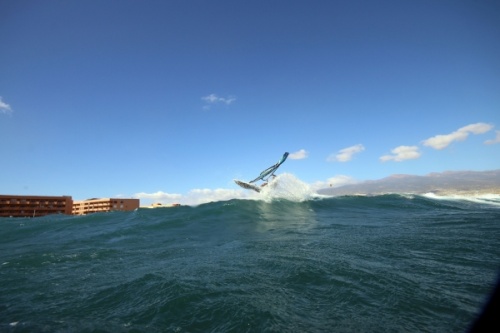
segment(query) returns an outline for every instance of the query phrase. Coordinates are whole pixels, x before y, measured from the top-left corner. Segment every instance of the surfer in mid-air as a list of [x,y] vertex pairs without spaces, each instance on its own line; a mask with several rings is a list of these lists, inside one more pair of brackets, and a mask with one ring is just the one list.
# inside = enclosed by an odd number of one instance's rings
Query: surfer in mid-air
[[[267,181],[263,183],[259,186],[264,187],[268,185],[268,181]],[[273,181],[275,177],[276,179],[276,175],[273,174],[272,177]]]
[[234,180],[236,184],[246,189],[251,189],[255,191],[260,192],[261,188],[255,185],[254,183],[261,180],[265,182],[260,186],[263,187],[267,185],[271,177],[276,177],[274,174],[281,164],[285,162],[289,154],[288,152],[285,152],[282,157],[277,163],[261,172],[257,178],[248,182],[244,182],[239,180]]

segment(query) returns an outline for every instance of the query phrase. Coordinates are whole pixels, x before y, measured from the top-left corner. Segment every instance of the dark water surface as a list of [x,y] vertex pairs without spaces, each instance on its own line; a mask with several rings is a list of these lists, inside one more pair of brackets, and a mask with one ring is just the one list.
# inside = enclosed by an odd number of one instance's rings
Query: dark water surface
[[97,214],[86,216],[49,216],[32,219],[0,218],[0,332],[439,332],[465,332],[481,309],[497,278],[500,260],[500,207],[497,201],[440,200],[416,196],[385,195],[373,197],[339,197],[296,202],[285,200],[264,201],[234,200],[197,206],[138,210],[134,212]]

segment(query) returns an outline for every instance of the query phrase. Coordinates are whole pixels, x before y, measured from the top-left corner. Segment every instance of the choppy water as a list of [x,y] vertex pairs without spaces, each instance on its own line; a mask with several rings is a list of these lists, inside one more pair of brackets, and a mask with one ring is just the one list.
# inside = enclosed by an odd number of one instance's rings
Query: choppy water
[[32,219],[0,219],[0,332],[457,332],[466,331],[480,310],[496,280],[500,261],[500,202],[494,199],[474,201],[416,196],[385,195],[372,197],[316,198],[298,202],[291,200],[233,200],[200,205],[81,216],[49,216]]

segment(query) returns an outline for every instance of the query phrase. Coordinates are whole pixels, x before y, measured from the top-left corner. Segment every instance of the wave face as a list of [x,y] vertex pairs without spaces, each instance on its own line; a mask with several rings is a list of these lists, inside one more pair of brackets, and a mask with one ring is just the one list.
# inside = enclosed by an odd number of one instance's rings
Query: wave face
[[305,188],[306,195],[287,197],[267,197],[263,200],[234,200],[204,204],[199,206],[152,209],[81,216],[49,216],[31,219],[0,218],[0,332],[292,332],[401,332],[405,331],[464,332],[471,325],[496,282],[500,255],[500,208],[497,198],[474,199],[392,195],[368,197],[350,196],[330,198],[313,198]]

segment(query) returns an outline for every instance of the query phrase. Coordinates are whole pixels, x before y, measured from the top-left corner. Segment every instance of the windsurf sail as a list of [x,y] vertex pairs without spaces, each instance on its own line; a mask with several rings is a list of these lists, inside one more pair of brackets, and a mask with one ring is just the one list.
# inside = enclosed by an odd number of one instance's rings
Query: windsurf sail
[[259,176],[253,180],[248,183],[253,183],[259,180],[267,181],[271,176],[273,176],[276,171],[280,166],[283,162],[284,163],[287,158],[289,154],[288,152],[285,152],[282,157],[277,163],[261,172]]

